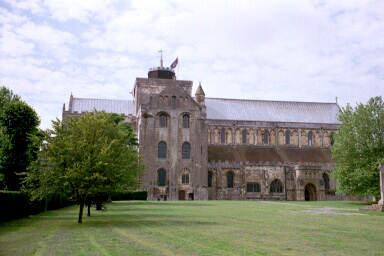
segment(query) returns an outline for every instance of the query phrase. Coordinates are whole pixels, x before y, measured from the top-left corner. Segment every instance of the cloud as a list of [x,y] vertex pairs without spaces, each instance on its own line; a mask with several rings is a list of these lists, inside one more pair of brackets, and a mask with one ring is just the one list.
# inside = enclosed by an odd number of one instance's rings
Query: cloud
[[216,97],[308,101],[334,101],[337,95],[341,105],[364,101],[375,95],[384,95],[384,38],[383,34],[384,20],[384,2],[375,0],[349,1],[325,1],[321,0],[305,1],[175,1],[82,1],[78,0],[62,1],[45,0],[39,1],[7,1],[0,9],[0,34],[0,80],[36,107],[43,119],[42,126],[47,127],[51,121],[62,110],[62,103],[67,102],[71,91],[78,97],[129,99],[135,77],[145,77],[149,68],[159,65],[158,50],[164,49],[164,65],[170,65],[175,58],[179,56],[179,66],[176,70],[179,79],[194,80],[194,92],[200,80],[208,97]]

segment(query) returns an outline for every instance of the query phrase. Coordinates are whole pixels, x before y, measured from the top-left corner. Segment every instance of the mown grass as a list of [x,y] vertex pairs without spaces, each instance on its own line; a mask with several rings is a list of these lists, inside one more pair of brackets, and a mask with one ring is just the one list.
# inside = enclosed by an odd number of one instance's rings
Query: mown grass
[[[361,203],[345,202],[267,202],[241,201],[147,202],[131,201],[129,202],[114,202],[107,205],[108,209],[104,212],[97,212],[93,209],[93,217],[84,217],[83,224],[77,224],[78,207],[74,206],[55,211],[51,211],[27,218],[0,224],[0,255],[7,255],[384,255],[384,213],[369,213],[356,210],[362,207]],[[315,212],[325,207],[341,209],[329,214],[314,214],[307,211]],[[364,215],[337,215],[337,213],[358,213]]]

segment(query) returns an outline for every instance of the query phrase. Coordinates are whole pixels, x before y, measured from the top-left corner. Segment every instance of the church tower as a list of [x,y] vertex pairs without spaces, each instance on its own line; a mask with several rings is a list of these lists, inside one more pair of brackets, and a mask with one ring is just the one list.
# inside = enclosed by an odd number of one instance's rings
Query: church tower
[[148,200],[208,200],[207,184],[208,180],[207,175],[208,150],[207,141],[206,116],[204,103],[200,102],[204,93],[199,85],[199,103],[192,96],[193,81],[177,80],[173,68],[163,67],[161,62],[159,67],[151,68],[148,73],[148,78],[136,78],[133,91],[136,110],[136,124],[140,148],[146,168],[145,176],[142,183],[144,189],[148,191]]

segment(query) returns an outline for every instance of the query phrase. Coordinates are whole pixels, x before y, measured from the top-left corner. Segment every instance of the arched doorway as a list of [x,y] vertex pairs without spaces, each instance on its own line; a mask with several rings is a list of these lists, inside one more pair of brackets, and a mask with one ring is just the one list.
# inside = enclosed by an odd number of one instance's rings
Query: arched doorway
[[313,184],[307,184],[305,187],[305,201],[317,201],[317,197],[316,188]]

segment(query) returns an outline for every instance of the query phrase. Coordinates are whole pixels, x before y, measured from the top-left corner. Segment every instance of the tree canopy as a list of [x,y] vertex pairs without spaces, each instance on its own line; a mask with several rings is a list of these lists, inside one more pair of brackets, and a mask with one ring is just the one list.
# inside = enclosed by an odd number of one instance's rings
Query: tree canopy
[[83,208],[88,197],[97,195],[101,193],[109,193],[125,191],[136,188],[139,175],[143,168],[136,146],[129,143],[134,136],[133,132],[128,133],[122,122],[115,122],[110,114],[102,113],[85,113],[84,116],[71,118],[63,122],[59,120],[53,121],[53,129],[44,132],[43,138],[40,142],[40,151],[37,159],[33,164],[27,174],[26,185],[33,198],[40,198],[48,194],[65,193],[73,198],[80,206],[78,223],[82,223]]
[[13,94],[13,92],[3,86],[0,89],[0,172],[2,175],[1,179],[2,181],[1,188],[9,190],[19,190],[20,186],[19,177],[18,173],[25,172],[30,163],[36,158],[36,152],[38,148],[35,147],[30,137],[38,133],[38,126],[40,122],[36,112],[26,103],[20,100],[19,96]]
[[384,161],[384,104],[381,97],[370,98],[367,104],[359,104],[353,109],[349,104],[341,110],[339,117],[341,124],[338,133],[334,135],[334,143],[332,149],[332,156],[336,162],[336,166],[333,174],[338,184],[337,189],[341,192],[358,195],[372,195],[377,198],[380,194],[378,163]]

